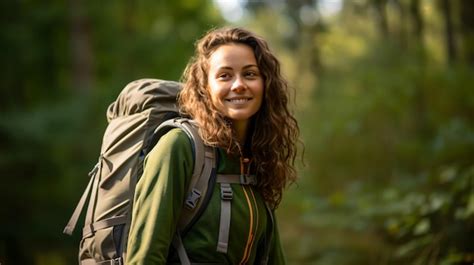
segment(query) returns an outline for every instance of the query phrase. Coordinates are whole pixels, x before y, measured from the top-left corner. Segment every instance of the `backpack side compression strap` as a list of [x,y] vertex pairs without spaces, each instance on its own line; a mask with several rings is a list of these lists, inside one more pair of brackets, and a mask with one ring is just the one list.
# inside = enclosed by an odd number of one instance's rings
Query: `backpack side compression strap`
[[85,205],[87,198],[88,198],[91,191],[92,184],[93,184],[97,174],[96,174],[100,165],[99,161],[89,173],[90,180],[74,211],[63,232],[64,234],[71,235],[74,231],[77,224],[79,218]]

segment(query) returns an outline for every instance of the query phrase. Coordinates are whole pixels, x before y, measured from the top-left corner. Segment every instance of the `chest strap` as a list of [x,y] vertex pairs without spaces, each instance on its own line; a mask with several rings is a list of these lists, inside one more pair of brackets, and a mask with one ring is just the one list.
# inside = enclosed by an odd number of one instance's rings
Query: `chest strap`
[[223,253],[227,253],[229,237],[231,217],[231,202],[233,197],[233,193],[232,188],[230,184],[252,185],[256,185],[257,181],[255,175],[241,175],[235,174],[231,175],[217,174],[217,183],[220,183],[221,199],[221,209],[219,231],[217,248],[217,252]]
[[217,174],[217,183],[239,184],[244,185],[255,185],[257,184],[257,180],[255,175],[249,175],[229,174]]

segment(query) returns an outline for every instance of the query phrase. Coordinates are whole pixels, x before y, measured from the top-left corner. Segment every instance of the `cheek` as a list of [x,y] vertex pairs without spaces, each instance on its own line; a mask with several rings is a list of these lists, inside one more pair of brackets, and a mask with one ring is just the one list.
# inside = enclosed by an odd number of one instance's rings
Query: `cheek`
[[210,94],[212,102],[214,105],[218,105],[220,101],[221,94],[221,90],[216,86],[216,84],[211,81],[212,82],[209,82],[208,90]]
[[260,104],[262,104],[264,100],[265,96],[265,90],[263,81],[260,85],[260,86],[257,92],[259,96],[260,100]]

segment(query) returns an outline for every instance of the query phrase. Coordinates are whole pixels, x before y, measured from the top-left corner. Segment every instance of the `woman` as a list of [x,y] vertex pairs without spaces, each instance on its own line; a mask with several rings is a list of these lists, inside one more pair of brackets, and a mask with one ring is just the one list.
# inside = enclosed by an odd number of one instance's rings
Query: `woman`
[[[205,143],[217,147],[218,159],[217,174],[256,174],[256,185],[231,184],[232,192],[231,218],[228,241],[224,248],[220,244],[219,218],[221,213],[220,188],[216,186],[207,208],[183,238],[184,247],[191,262],[218,264],[258,264],[268,257],[268,264],[285,264],[277,228],[270,213],[279,205],[284,187],[296,178],[294,164],[296,153],[295,145],[299,132],[297,122],[288,109],[288,86],[280,71],[280,65],[264,40],[249,31],[239,28],[222,28],[211,31],[198,41],[194,57],[190,61],[183,75],[184,86],[179,98],[181,112],[195,120],[199,127],[199,133]],[[193,167],[193,150],[188,138],[181,129],[173,129],[163,137],[147,157],[143,175],[137,186],[131,227],[128,244],[127,264],[151,264],[180,263],[175,250],[171,245]]]

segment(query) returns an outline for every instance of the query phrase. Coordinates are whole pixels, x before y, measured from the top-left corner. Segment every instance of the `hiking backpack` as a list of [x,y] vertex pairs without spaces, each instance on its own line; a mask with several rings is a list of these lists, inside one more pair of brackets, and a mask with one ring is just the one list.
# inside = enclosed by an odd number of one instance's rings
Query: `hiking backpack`
[[[216,251],[226,253],[230,226],[230,204],[232,197],[231,183],[250,185],[256,184],[255,176],[231,175],[216,175],[216,149],[204,144],[193,121],[179,116],[176,98],[181,88],[181,83],[155,79],[141,79],[129,83],[121,92],[118,97],[107,109],[108,126],[105,131],[98,161],[90,173],[90,180],[76,208],[63,232],[71,236],[87,201],[88,205],[79,250],[79,264],[84,265],[100,264],[104,265],[125,264],[128,235],[131,220],[135,187],[143,172],[143,163],[146,156],[165,133],[174,128],[181,128],[192,142],[194,166],[188,192],[179,221],[177,231],[172,243],[182,264],[191,264],[181,239],[202,213],[210,199],[215,183],[221,185],[221,211],[218,243]],[[262,264],[266,264],[268,251],[263,259]]]
[[189,191],[190,195],[186,201],[179,227],[184,230],[191,222],[204,201],[199,198],[206,193],[210,176],[215,163],[213,148],[204,145],[192,121],[182,118],[178,119],[178,110],[176,102],[177,95],[181,89],[181,84],[176,82],[152,79],[142,79],[130,83],[122,90],[117,99],[108,108],[107,112],[108,126],[104,134],[100,155],[97,163],[89,174],[90,180],[72,216],[64,230],[65,234],[72,234],[87,200],[88,204],[82,239],[80,245],[79,257],[81,264],[123,264],[123,261],[131,218],[135,186],[143,171],[143,160],[159,139],[163,135],[172,128],[179,127],[186,133],[193,143],[195,165]]

